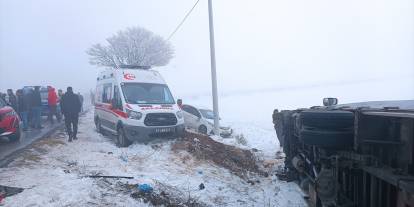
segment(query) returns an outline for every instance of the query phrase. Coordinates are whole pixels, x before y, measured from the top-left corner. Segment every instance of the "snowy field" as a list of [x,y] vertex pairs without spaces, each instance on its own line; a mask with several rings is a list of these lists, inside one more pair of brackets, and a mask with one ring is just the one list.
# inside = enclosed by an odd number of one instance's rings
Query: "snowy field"
[[[191,197],[212,206],[306,206],[302,192],[294,183],[288,183],[277,180],[276,176],[258,177],[260,183],[252,185],[225,169],[203,160],[197,160],[184,151],[177,152],[171,150],[171,145],[174,141],[159,141],[148,144],[134,144],[127,148],[122,149],[116,147],[111,139],[96,133],[93,123],[93,113],[89,112],[86,116],[81,119],[79,140],[67,144],[65,134],[61,131],[37,143],[6,168],[0,168],[0,185],[19,187],[25,188],[24,192],[5,199],[5,206],[149,206],[133,198],[119,187],[121,183],[137,184],[147,183],[151,185],[160,182],[174,187],[184,193],[183,197]],[[260,128],[259,126],[250,125],[238,126],[245,134],[247,142],[246,148],[253,147],[263,151],[263,156],[273,157],[278,144],[275,140],[274,131]],[[94,174],[132,176],[133,180],[123,179],[99,179],[85,177]],[[221,141],[241,145],[231,139],[221,140]],[[197,187],[202,183],[206,186],[202,191]]]
[[[300,108],[308,108],[312,106],[321,106],[323,98],[328,97],[334,97],[338,98],[340,104],[370,101],[399,100],[405,100],[409,99],[414,100],[414,84],[409,77],[402,77],[396,80],[369,81],[354,83],[331,83],[329,86],[319,85],[303,87],[298,83],[291,83],[292,87],[285,87],[261,89],[255,89],[235,91],[222,93],[219,99],[219,109],[223,124],[231,126],[239,134],[243,134],[246,138],[248,147],[262,150],[265,156],[269,158],[273,157],[278,148],[278,142],[272,122],[272,114],[274,109],[285,110],[290,110]],[[183,97],[183,103],[197,106],[201,106],[212,109],[211,96],[207,94]],[[229,140],[223,139],[223,142],[234,144],[234,140]],[[387,85],[386,90],[378,90],[382,85]],[[395,91],[400,91],[399,96],[395,95]],[[412,101],[407,101],[407,103],[412,103]],[[248,83],[245,87],[249,87]],[[395,106],[390,102],[391,106]]]

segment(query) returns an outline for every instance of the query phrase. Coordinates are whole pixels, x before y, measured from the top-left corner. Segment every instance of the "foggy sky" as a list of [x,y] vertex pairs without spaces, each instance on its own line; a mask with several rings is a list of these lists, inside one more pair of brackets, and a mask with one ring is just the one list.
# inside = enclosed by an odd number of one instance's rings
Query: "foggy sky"
[[[375,93],[379,99],[414,99],[414,1],[410,0],[259,0],[252,1],[238,0],[215,0],[214,8],[219,91],[223,94],[284,89],[289,88],[320,86],[328,87],[333,84],[354,85],[360,83],[367,85],[372,82],[372,88],[363,93]],[[58,88],[65,88],[69,85],[83,92],[93,89],[99,68],[89,65],[85,51],[94,43],[105,43],[105,39],[120,30],[133,26],[141,26],[167,38],[196,0],[152,1],[136,0],[115,1],[89,0],[38,0],[34,1],[16,0],[0,0],[0,92],[10,88],[16,89],[26,85],[52,85]],[[207,0],[202,0],[182,27],[171,40],[175,50],[175,57],[168,66],[158,69],[167,81],[176,97],[183,97],[211,93],[207,4]],[[389,79],[402,90],[392,91],[386,90]],[[338,95],[347,97],[358,91],[349,91]]]

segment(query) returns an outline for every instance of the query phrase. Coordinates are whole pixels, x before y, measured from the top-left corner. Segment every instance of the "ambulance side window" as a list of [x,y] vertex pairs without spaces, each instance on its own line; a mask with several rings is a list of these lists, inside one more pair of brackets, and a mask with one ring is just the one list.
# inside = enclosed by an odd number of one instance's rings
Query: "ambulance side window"
[[120,97],[120,92],[118,86],[114,86],[114,96],[112,104],[116,109],[123,110],[121,96]]
[[112,95],[112,85],[110,82],[109,84],[105,84],[103,85],[102,96],[102,102],[105,103],[111,103]]
[[103,87],[104,86],[101,85],[97,86],[95,95],[95,99],[98,103],[102,103]]

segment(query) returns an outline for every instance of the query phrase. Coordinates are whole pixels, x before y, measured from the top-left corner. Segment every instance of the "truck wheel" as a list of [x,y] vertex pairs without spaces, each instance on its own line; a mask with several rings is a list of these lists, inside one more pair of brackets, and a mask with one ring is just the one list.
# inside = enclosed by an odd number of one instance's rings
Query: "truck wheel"
[[201,125],[198,130],[199,133],[203,134],[207,134],[207,127],[203,125]]
[[303,127],[323,129],[330,129],[332,130],[337,129],[341,129],[352,128],[354,124],[354,115],[352,112],[344,111],[326,111],[312,110],[307,111],[302,111],[299,118],[301,123]]
[[15,142],[19,141],[21,137],[21,133],[20,128],[17,128],[15,133],[9,136],[9,141],[14,142]]
[[311,145],[324,148],[328,148],[343,149],[347,148],[352,147],[353,143],[353,132],[352,130],[342,131],[330,131],[314,130],[302,129],[299,136],[301,140],[302,140],[304,144]]
[[117,146],[122,148],[127,147],[131,144],[131,141],[128,140],[126,136],[125,132],[122,127],[120,127],[117,132]]

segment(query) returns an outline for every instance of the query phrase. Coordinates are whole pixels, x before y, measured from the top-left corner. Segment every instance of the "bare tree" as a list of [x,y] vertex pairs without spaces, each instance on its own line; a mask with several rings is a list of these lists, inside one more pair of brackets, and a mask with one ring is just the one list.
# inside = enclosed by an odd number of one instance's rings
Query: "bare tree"
[[95,44],[87,50],[87,54],[90,55],[90,64],[100,66],[108,66],[112,67],[116,65],[126,65],[149,66],[163,66],[169,63],[174,53],[174,51],[170,43],[165,40],[161,36],[157,35],[150,31],[140,27],[135,27],[129,28],[123,31],[120,31],[115,35],[107,39],[108,45],[106,46],[99,44]]

